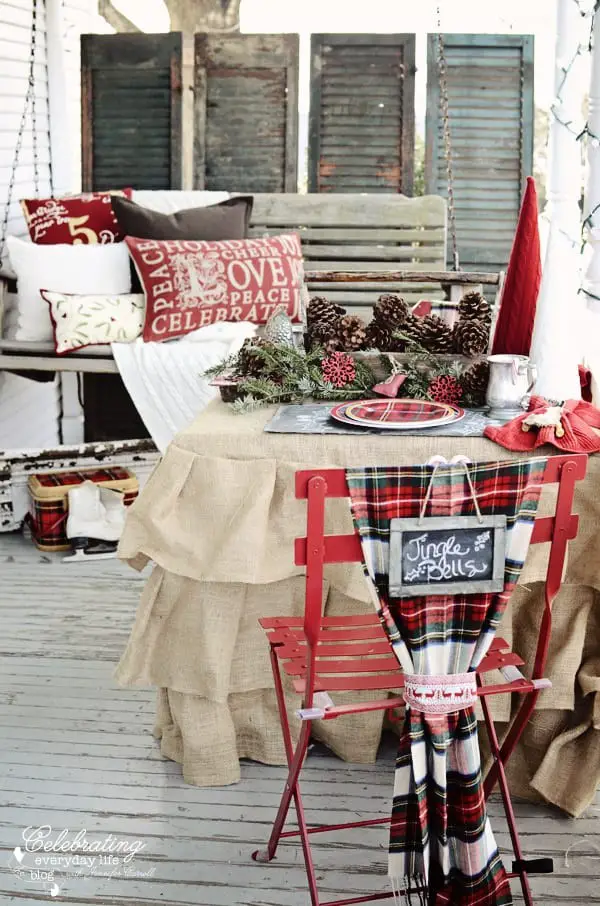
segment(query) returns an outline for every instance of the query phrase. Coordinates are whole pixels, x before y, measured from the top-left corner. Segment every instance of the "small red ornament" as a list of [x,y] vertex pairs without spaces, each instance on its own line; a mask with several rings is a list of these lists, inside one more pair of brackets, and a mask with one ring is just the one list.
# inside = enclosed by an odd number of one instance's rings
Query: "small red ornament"
[[463,394],[463,388],[457,379],[450,375],[441,375],[432,380],[428,387],[428,395],[436,402],[450,404],[455,404],[460,400]]
[[397,397],[398,391],[403,383],[405,382],[407,375],[400,373],[396,373],[391,375],[384,381],[373,386],[372,390],[377,394],[392,398]]
[[354,380],[356,375],[354,360],[351,355],[341,352],[335,352],[321,360],[321,369],[323,378],[337,388],[343,388]]

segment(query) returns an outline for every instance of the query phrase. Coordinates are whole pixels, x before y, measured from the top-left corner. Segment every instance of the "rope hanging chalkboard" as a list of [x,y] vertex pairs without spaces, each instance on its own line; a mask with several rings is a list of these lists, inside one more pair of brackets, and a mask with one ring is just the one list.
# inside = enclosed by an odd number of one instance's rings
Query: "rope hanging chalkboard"
[[476,514],[472,516],[427,517],[425,513],[430,499],[433,485],[440,463],[435,463],[419,517],[391,519],[390,526],[389,593],[391,597],[405,597],[426,595],[491,593],[502,591],[504,586],[506,534],[506,515],[482,515],[466,461],[460,461],[466,475]]

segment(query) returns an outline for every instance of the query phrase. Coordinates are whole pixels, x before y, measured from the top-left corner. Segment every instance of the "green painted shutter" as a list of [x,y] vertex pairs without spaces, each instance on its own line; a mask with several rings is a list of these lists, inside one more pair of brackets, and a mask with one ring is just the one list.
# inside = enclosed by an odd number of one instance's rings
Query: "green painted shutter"
[[318,34],[311,37],[311,89],[309,155],[309,192],[395,192],[411,195],[413,186],[414,140],[414,113],[415,35],[378,35]]
[[202,189],[260,193],[297,192],[298,84],[299,40],[297,35],[242,35],[196,34],[195,39],[195,188]]
[[[449,35],[444,36],[447,71],[447,84],[458,247],[461,268],[465,270],[502,270],[507,265],[526,176],[531,174],[533,166],[533,69],[534,40],[532,36],[508,35]],[[436,35],[428,35],[428,77],[425,168],[426,192],[447,197],[447,175],[438,72],[438,41]],[[449,257],[452,251],[450,237],[448,243]]]
[[182,61],[182,37],[180,33],[153,34],[83,35],[81,41],[82,101],[82,182],[85,190],[99,190],[130,186],[137,189],[177,189],[182,187],[181,129],[182,123],[181,75]]

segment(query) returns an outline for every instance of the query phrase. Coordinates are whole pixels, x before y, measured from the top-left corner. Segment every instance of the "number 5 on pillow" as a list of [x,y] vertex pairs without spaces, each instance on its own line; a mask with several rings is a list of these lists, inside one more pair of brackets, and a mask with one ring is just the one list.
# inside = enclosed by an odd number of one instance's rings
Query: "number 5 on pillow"
[[69,234],[73,237],[73,244],[89,243],[93,243],[97,241],[96,233],[92,229],[87,229],[82,225],[89,221],[89,214],[81,217],[69,217],[68,222]]

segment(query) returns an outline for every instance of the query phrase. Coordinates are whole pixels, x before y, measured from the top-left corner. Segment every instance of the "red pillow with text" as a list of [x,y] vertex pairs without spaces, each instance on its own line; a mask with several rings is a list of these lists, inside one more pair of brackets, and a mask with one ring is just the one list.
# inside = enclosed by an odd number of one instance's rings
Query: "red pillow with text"
[[215,241],[187,240],[154,240],[126,237],[126,242],[135,265],[146,297],[146,313],[143,337],[144,341],[160,341],[182,335],[218,321],[248,321],[264,324],[278,306],[285,305],[291,320],[298,322],[302,321],[303,277],[303,263],[300,237],[294,233],[264,238]]
[[105,244],[123,241],[124,235],[112,208],[111,195],[122,195],[131,200],[132,190],[128,188],[123,190],[110,192],[96,192],[60,198],[32,199],[21,199],[21,206],[28,228],[31,240],[37,244]]

